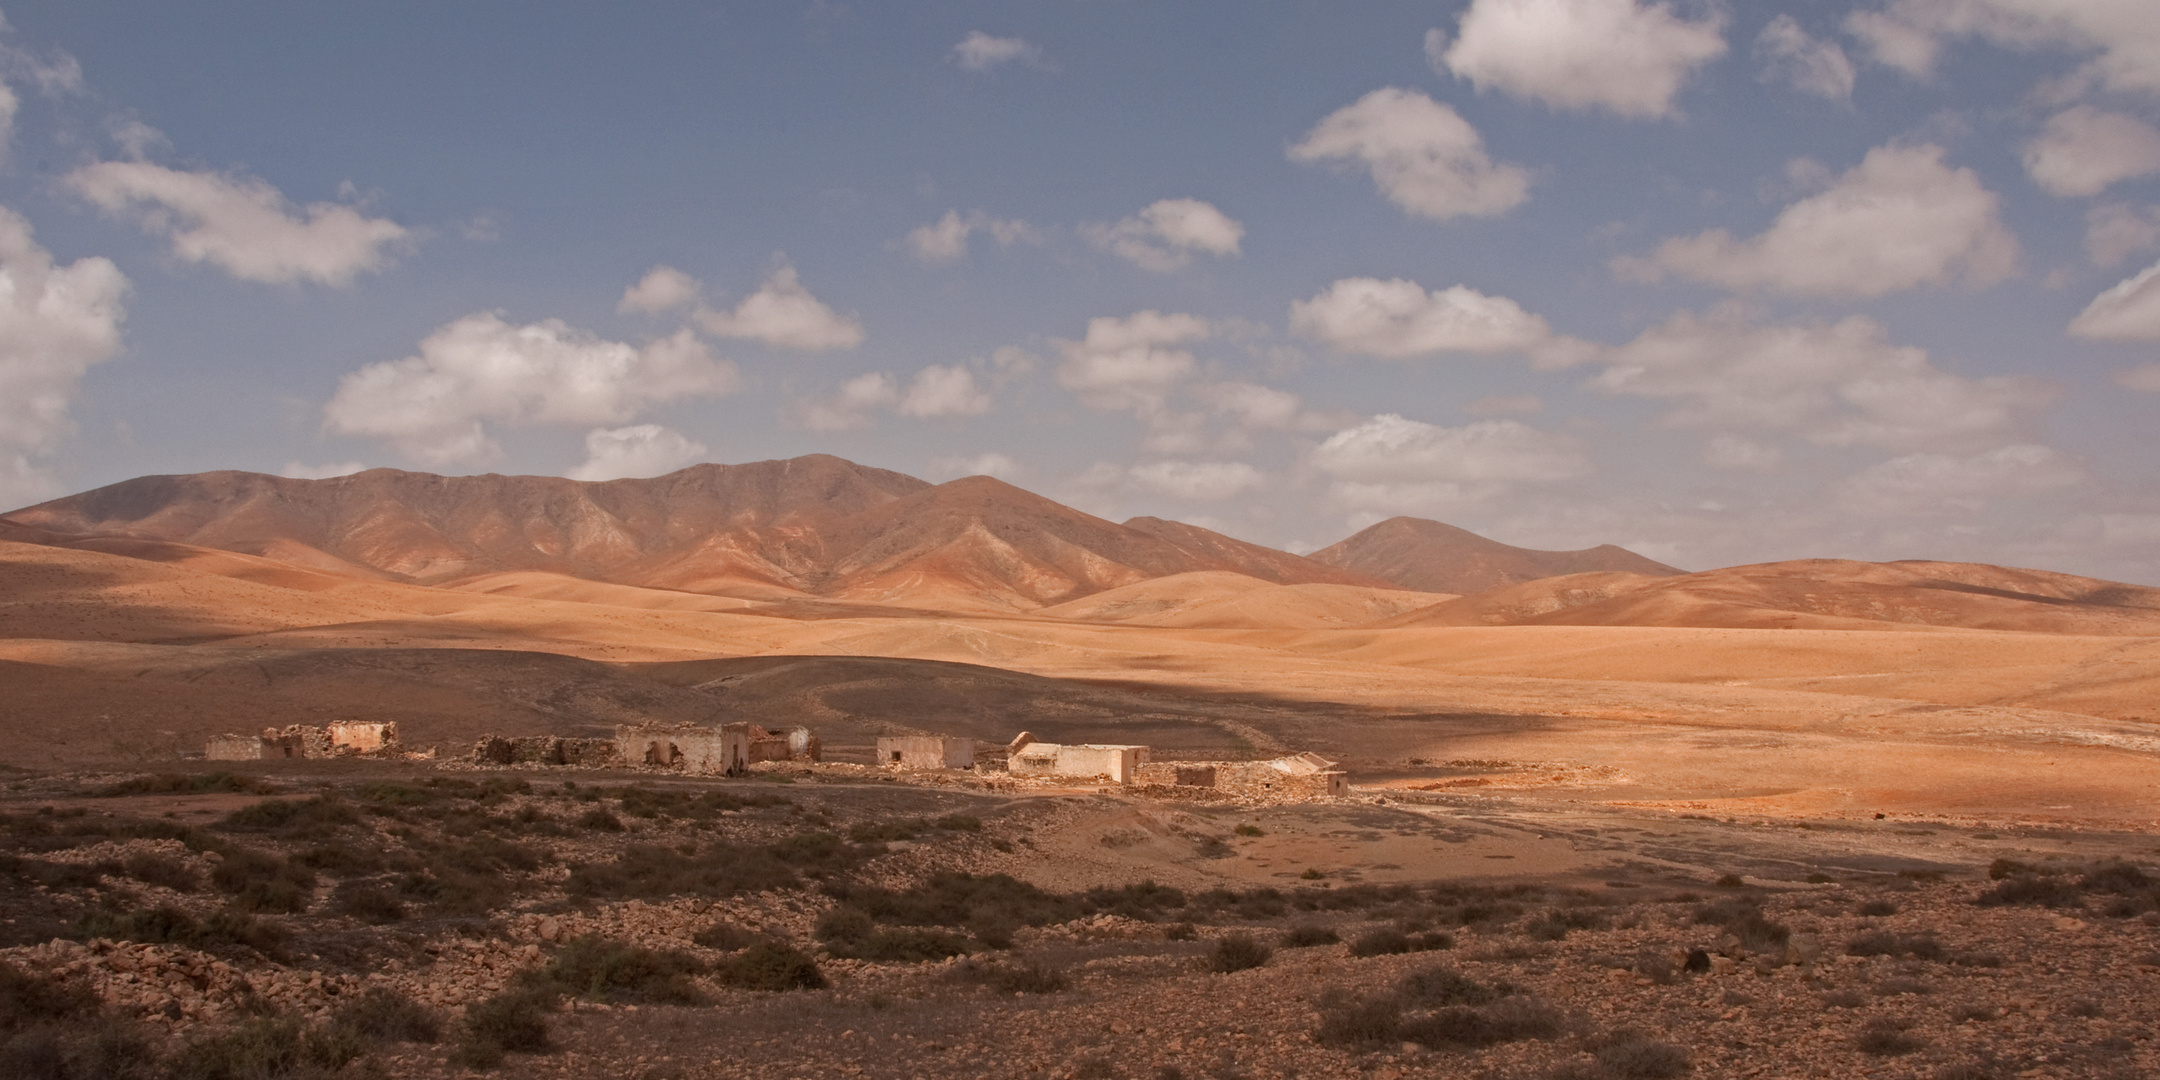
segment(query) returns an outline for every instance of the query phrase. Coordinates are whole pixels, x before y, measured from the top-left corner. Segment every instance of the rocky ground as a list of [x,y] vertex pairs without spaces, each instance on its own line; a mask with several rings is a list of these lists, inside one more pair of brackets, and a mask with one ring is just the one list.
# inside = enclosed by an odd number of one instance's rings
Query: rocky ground
[[[1968,824],[1828,829],[1502,805],[1168,806],[1132,797],[779,770],[746,781],[292,765],[270,772],[20,778],[0,798],[0,1075],[31,1077],[627,1076],[660,1077],[1514,1077],[1580,1080],[1670,1077],[2131,1077],[2160,1073],[2160,885],[2148,836],[2042,833]],[[1401,861],[1422,848],[1450,854],[1445,874]]]

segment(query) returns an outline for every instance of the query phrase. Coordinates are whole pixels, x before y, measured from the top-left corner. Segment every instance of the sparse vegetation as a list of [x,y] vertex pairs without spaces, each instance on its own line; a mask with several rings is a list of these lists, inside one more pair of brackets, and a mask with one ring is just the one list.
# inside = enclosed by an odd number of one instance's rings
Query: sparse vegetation
[[1209,969],[1218,973],[1231,973],[1265,966],[1273,956],[1273,948],[1248,934],[1232,934],[1219,939],[1210,953],[1208,963]]

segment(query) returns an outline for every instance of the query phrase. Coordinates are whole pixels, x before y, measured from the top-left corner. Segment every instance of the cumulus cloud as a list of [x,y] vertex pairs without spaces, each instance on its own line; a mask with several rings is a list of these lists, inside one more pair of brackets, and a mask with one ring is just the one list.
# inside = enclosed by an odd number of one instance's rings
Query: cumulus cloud
[[2049,120],[2041,134],[2026,146],[2022,160],[2029,176],[2043,189],[2060,196],[2094,196],[2115,182],[2160,172],[2160,131],[2133,116],[2082,105],[2060,112]]
[[1526,353],[1541,367],[1560,367],[1585,359],[1593,348],[1586,343],[1554,334],[1545,319],[1526,311],[1510,298],[1489,296],[1461,285],[1428,292],[1415,281],[1358,277],[1338,280],[1310,300],[1292,302],[1289,325],[1293,332],[1340,351],[1393,359],[1451,353],[1485,354]]
[[483,464],[500,456],[500,449],[486,431],[486,423],[591,425],[627,422],[643,408],[689,397],[723,395],[735,389],[738,377],[732,364],[716,359],[688,329],[638,347],[598,338],[553,319],[521,326],[508,323],[495,313],[473,313],[440,328],[421,342],[417,356],[370,365],[345,376],[325,410],[326,424],[333,431],[385,439],[407,456],[431,466]]
[[1010,481],[1024,474],[1026,470],[1012,456],[993,451],[971,456],[943,457],[932,460],[932,474],[953,478],[982,475]]
[[1384,87],[1327,116],[1287,152],[1297,162],[1346,162],[1364,166],[1386,197],[1410,214],[1441,220],[1462,216],[1501,215],[1528,199],[1530,171],[1514,164],[1496,164],[1488,157],[1478,132],[1451,108],[1417,91]]
[[573,480],[602,481],[631,477],[650,477],[672,472],[700,460],[708,453],[707,447],[670,428],[655,424],[641,424],[611,429],[594,429],[585,436],[587,460],[564,475]]
[[2160,363],[2150,363],[2117,372],[2112,377],[2116,384],[2125,388],[2148,393],[2160,393]]
[[1172,389],[1197,369],[1196,357],[1184,346],[1211,336],[1214,327],[1198,316],[1145,310],[1124,318],[1102,317],[1091,319],[1082,341],[1056,341],[1063,359],[1055,374],[1058,382],[1092,408],[1131,409],[1143,413],[1159,412]]
[[2109,88],[2126,91],[2160,91],[2160,21],[2154,20],[2150,0],[1890,0],[1871,10],[1856,11],[1847,17],[1844,28],[1868,45],[1876,60],[1920,79],[1930,75],[1943,44],[1952,38],[1978,37],[2011,49],[2057,48],[2098,55],[2087,65],[2090,74]]
[[168,238],[174,256],[190,262],[210,262],[241,279],[274,284],[307,280],[334,287],[348,285],[357,274],[382,269],[389,261],[389,251],[409,240],[409,231],[391,220],[367,217],[351,205],[316,202],[296,212],[277,189],[260,179],[176,170],[141,161],[96,163],[69,173],[66,183],[86,200],[113,214],[131,216],[146,234]]
[[1665,419],[1669,424],[1741,432],[1786,431],[1825,446],[1871,445],[1896,449],[1935,450],[1995,442],[2019,433],[2022,414],[2048,400],[2047,389],[2026,379],[1998,376],[1968,378],[1935,368],[1924,349],[1890,344],[1884,326],[1859,315],[1831,323],[1757,325],[1741,308],[1727,306],[1702,317],[1685,311],[1600,357],[1606,368],[1586,384],[1603,392],[1669,399],[1677,404]]
[[1993,499],[2036,494],[2081,485],[2090,478],[2082,466],[2069,456],[2044,445],[2018,443],[1971,454],[1915,453],[1878,463],[1831,486],[1831,495],[1843,508],[1872,515],[1899,516],[1940,512],[1970,512],[1982,509]]
[[729,313],[700,307],[694,316],[701,325],[715,335],[756,340],[772,346],[805,351],[817,351],[852,348],[860,344],[865,336],[859,321],[850,316],[844,316],[813,296],[800,282],[794,267],[783,264],[765,279],[758,291],[747,297]]
[[1941,146],[1878,147],[1825,191],[1786,206],[1767,231],[1749,240],[1737,240],[1724,228],[1666,241],[1647,260],[1624,256],[1612,266],[1622,277],[1652,281],[1667,273],[1736,290],[1768,290],[1808,296],[1872,297],[1961,277],[1974,288],[1994,283],[2014,272],[2019,245],[1998,217],[1998,200],[1971,169],[1944,166]]
[[1186,501],[1220,501],[1257,489],[1266,483],[1266,475],[1245,462],[1189,461],[1167,460],[1136,465],[1126,470],[1129,486],[1148,492]]
[[349,475],[363,471],[369,467],[362,462],[349,462],[313,465],[298,461],[288,461],[281,470],[281,475],[288,478],[305,479],[328,479]]
[[2139,208],[2118,202],[2094,207],[2086,216],[2085,250],[2092,263],[2100,268],[2114,268],[2134,254],[2160,245],[2160,206]]
[[1728,433],[1720,433],[1704,444],[1703,461],[1714,468],[1730,471],[1769,472],[1783,463],[1783,454],[1778,448]]
[[1490,395],[1476,399],[1463,406],[1464,411],[1474,416],[1526,415],[1543,412],[1544,402],[1536,394],[1519,394],[1515,395]]
[[1627,118],[1659,118],[1674,114],[1673,99],[1694,70],[1726,53],[1721,14],[1697,22],[1676,17],[1669,3],[1642,4],[1634,0],[1475,0],[1461,18],[1452,45],[1439,29],[1428,32],[1425,51],[1435,70],[1469,80],[1481,91],[1496,89],[1565,110],[1603,109]]
[[2160,262],[2100,293],[2069,325],[2069,332],[2076,337],[2098,340],[2133,341],[2160,341]]
[[978,31],[970,31],[952,50],[952,60],[963,69],[972,72],[984,72],[1012,62],[1040,63],[1041,49],[1017,37],[997,37]]
[[1244,226],[1209,203],[1197,199],[1183,198],[1161,200],[1114,224],[1085,226],[1081,232],[1094,244],[1150,271],[1168,272],[1185,266],[1196,252],[1225,257],[1239,255]]
[[876,372],[863,374],[844,383],[830,396],[796,403],[796,418],[803,426],[818,431],[846,430],[868,426],[880,410],[923,419],[970,416],[988,413],[994,404],[991,395],[979,386],[972,371],[963,366],[930,365],[919,371],[904,390],[891,374]]
[[928,265],[939,265],[957,261],[965,256],[971,236],[978,232],[987,232],[1000,246],[1040,242],[1040,231],[1025,221],[997,219],[978,209],[963,217],[957,210],[949,210],[939,221],[916,228],[906,238],[907,246],[918,260]]
[[68,412],[81,378],[88,368],[113,357],[120,349],[128,281],[111,261],[97,257],[83,258],[65,266],[55,266],[49,252],[34,241],[30,225],[13,211],[0,207],[0,505],[13,506],[57,493],[44,463],[74,428]]
[[15,122],[20,104],[19,98],[6,83],[0,81],[0,161],[4,161],[13,139]]
[[1782,83],[1800,91],[1838,102],[1850,102],[1856,80],[1854,65],[1837,42],[1813,38],[1789,15],[1782,14],[1774,18],[1757,37],[1754,48],[1756,57],[1762,65],[1761,78],[1766,82]]
[[1313,451],[1311,464],[1331,478],[1330,496],[1350,508],[1387,512],[1439,512],[1484,501],[1522,484],[1548,483],[1578,477],[1590,471],[1589,461],[1572,439],[1538,430],[1513,420],[1485,420],[1454,428],[1432,425],[1394,414],[1382,414],[1332,435]]
[[656,265],[637,282],[626,289],[617,306],[617,313],[640,312],[657,314],[694,302],[699,296],[703,286],[696,279],[681,271],[665,265]]

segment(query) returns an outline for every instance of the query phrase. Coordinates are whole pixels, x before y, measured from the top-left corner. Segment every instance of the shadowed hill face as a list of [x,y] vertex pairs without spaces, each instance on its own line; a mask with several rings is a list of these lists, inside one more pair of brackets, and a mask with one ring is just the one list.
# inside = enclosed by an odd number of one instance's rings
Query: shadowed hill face
[[592,483],[533,476],[446,477],[384,469],[326,480],[298,480],[236,471],[140,478],[14,512],[0,522],[33,542],[176,543],[266,557],[332,574],[444,585],[509,572],[540,572],[643,587],[765,599],[807,595],[960,611],[1023,611],[1156,577],[1229,568],[1289,584],[1362,581],[1356,575],[1184,525],[1170,537],[1105,521],[984,476],[939,485],[823,455],[734,466],[700,465],[661,477]]
[[1525,582],[1442,603],[1374,624],[1380,627],[1533,625],[1840,629],[1948,627],[2050,633],[2142,635],[2160,634],[2160,590],[2050,572],[1950,562],[1873,563],[1820,559],[1743,566],[1661,578],[1618,572],[1583,573]]
[[1676,575],[1684,572],[1610,544],[1578,551],[1540,551],[1503,544],[1440,522],[1398,516],[1375,525],[1310,556],[1312,560],[1384,581],[1400,588],[1434,592],[1469,594],[1548,577],[1599,571],[1619,571],[1655,577]]
[[1241,541],[1197,526],[1154,517],[1136,517],[1124,522],[1125,527],[1147,533],[1180,548],[1195,558],[1209,562],[1212,569],[1226,570],[1282,585],[1320,583],[1389,588],[1389,582],[1293,554]]

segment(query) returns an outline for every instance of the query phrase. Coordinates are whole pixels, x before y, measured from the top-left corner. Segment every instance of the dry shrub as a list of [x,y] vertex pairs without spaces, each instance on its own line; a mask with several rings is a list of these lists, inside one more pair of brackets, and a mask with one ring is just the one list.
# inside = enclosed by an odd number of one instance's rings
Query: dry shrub
[[1232,934],[1217,940],[1208,958],[1208,969],[1218,973],[1229,973],[1264,967],[1272,957],[1273,948],[1247,934]]

